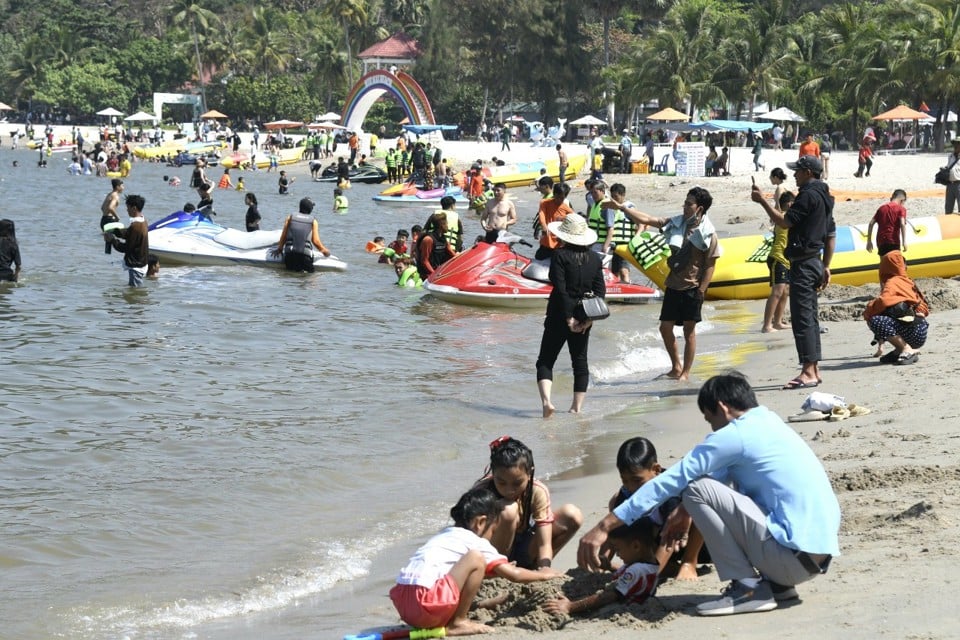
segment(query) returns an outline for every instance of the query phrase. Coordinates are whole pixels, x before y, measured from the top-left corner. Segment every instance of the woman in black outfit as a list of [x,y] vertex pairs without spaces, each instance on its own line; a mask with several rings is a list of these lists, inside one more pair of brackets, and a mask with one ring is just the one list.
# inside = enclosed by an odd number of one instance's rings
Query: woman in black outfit
[[580,413],[585,398],[589,379],[587,354],[591,321],[578,319],[576,312],[581,298],[589,291],[598,297],[606,297],[601,255],[589,249],[597,240],[597,233],[589,228],[582,216],[571,212],[562,220],[548,224],[549,231],[564,243],[553,254],[549,275],[553,288],[549,297],[540,349],[536,365],[538,386],[543,408],[543,417],[551,417],[555,411],[551,398],[553,367],[565,342],[568,346],[574,374],[574,392],[570,413]]

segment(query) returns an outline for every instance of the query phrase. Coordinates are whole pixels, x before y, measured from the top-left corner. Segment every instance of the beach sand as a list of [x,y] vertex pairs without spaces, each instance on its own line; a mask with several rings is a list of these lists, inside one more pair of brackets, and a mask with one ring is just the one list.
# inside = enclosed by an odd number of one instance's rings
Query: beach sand
[[[956,452],[960,439],[960,403],[948,386],[960,368],[953,352],[951,335],[958,335],[960,280],[919,280],[932,305],[930,336],[917,365],[905,367],[882,365],[872,356],[871,335],[860,315],[865,304],[878,292],[879,286],[828,288],[821,299],[821,316],[829,332],[823,335],[822,390],[872,410],[869,414],[835,422],[819,421],[791,423],[824,463],[839,498],[843,515],[840,537],[842,556],[834,560],[829,573],[797,587],[802,599],[767,613],[702,619],[693,612],[697,603],[717,597],[723,585],[712,571],[695,582],[666,581],[645,605],[613,606],[589,616],[557,620],[535,607],[544,590],[557,590],[559,582],[526,587],[498,582],[486,591],[507,590],[512,600],[496,611],[477,614],[497,629],[497,638],[518,639],[548,634],[573,640],[682,637],[782,638],[957,638],[956,614],[949,596],[960,570],[953,544],[960,536],[960,469]],[[733,149],[731,177],[694,179],[640,175],[608,175],[608,182],[623,182],[638,208],[660,215],[676,215],[690,186],[705,186],[715,197],[710,215],[722,235],[758,233],[765,216],[759,206],[748,200],[752,175],[765,187],[769,170],[796,158],[796,152],[764,152],[766,171],[754,174],[748,149]],[[896,187],[931,197],[910,197],[906,204],[910,217],[943,213],[943,190],[931,181],[947,154],[878,157],[870,178],[855,179],[856,153],[843,151],[832,156],[830,187],[837,192],[873,192],[874,198],[838,198],[835,213],[838,224],[865,224]],[[755,322],[744,333],[768,346],[765,352],[750,355],[740,368],[753,384],[760,402],[784,417],[798,413],[810,390],[783,391],[779,388],[797,372],[791,332],[759,333],[763,301],[743,301]],[[609,472],[550,483],[554,502],[575,502],[584,510],[586,531],[606,513],[606,501],[620,483],[613,465],[618,442],[608,444]],[[696,409],[695,392],[704,378],[695,367],[689,386],[661,380],[645,385],[645,393],[685,397],[678,414],[645,417],[709,429]],[[655,440],[663,464],[670,464],[699,441],[688,436],[672,437],[668,426]],[[603,581],[571,568],[572,585],[562,587],[570,596],[582,596],[599,587]],[[490,158],[498,150],[474,143],[446,143],[447,155]],[[553,565],[563,570],[575,566],[576,540],[561,552]],[[469,153],[479,145],[486,153]],[[582,188],[570,197],[582,198]],[[785,186],[795,190],[791,177]]]
[[[960,466],[956,452],[960,439],[960,394],[954,396],[950,386],[960,370],[950,335],[958,335],[960,280],[919,280],[932,306],[930,335],[917,364],[905,367],[881,365],[872,355],[871,336],[859,313],[878,290],[878,286],[828,288],[821,299],[821,316],[828,331],[823,337],[822,386],[817,389],[870,409],[872,413],[837,422],[818,421],[791,423],[823,462],[840,500],[843,516],[840,535],[842,555],[833,561],[829,573],[797,587],[802,599],[767,613],[714,618],[696,617],[695,604],[716,597],[723,585],[709,569],[697,582],[665,581],[654,598],[640,606],[612,606],[588,616],[558,620],[539,611],[535,604],[544,592],[561,588],[561,581],[526,587],[496,582],[486,587],[487,592],[508,591],[512,600],[494,612],[478,613],[506,640],[548,636],[576,640],[692,637],[757,638],[956,638],[958,634],[951,594],[960,574],[960,560],[952,547],[960,537]],[[722,236],[759,233],[766,216],[749,198],[751,177],[767,189],[769,170],[796,158],[796,151],[764,151],[765,170],[754,174],[749,149],[733,148],[730,177],[696,179],[646,175],[608,175],[608,182],[622,182],[639,209],[662,216],[679,214],[685,193],[695,184],[710,189],[715,201],[709,214]],[[830,164],[830,188],[840,195],[835,210],[836,223],[866,225],[877,207],[898,187],[907,190],[909,216],[943,214],[943,188],[933,184],[933,174],[946,160],[946,153],[877,157],[871,178],[854,179],[856,152],[833,152]],[[791,332],[759,333],[763,301],[741,302],[750,325],[742,327],[744,338],[766,346],[737,367],[752,381],[760,402],[784,417],[797,413],[810,390],[782,391],[779,387],[798,372]],[[700,440],[685,434],[709,430],[696,408],[696,388],[709,374],[701,360],[689,385],[663,380],[643,385],[644,395],[679,398],[679,408],[642,418],[663,424],[654,440],[664,466],[672,463]],[[583,508],[586,531],[606,513],[607,500],[620,484],[613,464],[618,443],[610,441],[594,453],[597,460],[610,461],[602,473],[581,472],[549,481],[554,503],[572,502]],[[508,162],[555,156],[555,151],[514,142],[511,152],[500,153],[498,143],[444,142],[441,147],[460,169],[476,158],[501,157]],[[553,566],[568,572],[579,585],[562,587],[571,596],[583,595],[601,586],[602,579],[575,570],[576,539],[559,554]],[[396,615],[386,597],[375,611],[366,611],[387,626],[396,622]],[[288,169],[292,175],[309,175],[305,162]],[[584,151],[583,145],[564,144],[570,156]],[[582,203],[582,180],[570,198]],[[784,187],[796,189],[791,177]],[[677,423],[687,429],[670,430]]]

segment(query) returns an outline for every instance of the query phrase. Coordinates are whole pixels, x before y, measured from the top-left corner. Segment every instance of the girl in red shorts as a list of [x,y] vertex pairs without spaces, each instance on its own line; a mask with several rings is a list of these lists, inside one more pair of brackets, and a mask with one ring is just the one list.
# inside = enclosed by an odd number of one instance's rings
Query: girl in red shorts
[[563,575],[549,569],[534,571],[516,567],[494,548],[490,540],[497,526],[505,503],[488,489],[475,487],[462,496],[450,512],[454,524],[433,537],[417,551],[400,573],[390,596],[402,620],[415,628],[447,627],[447,635],[464,635],[493,631],[490,627],[468,618],[469,610],[485,576],[495,576],[522,583],[552,579]]

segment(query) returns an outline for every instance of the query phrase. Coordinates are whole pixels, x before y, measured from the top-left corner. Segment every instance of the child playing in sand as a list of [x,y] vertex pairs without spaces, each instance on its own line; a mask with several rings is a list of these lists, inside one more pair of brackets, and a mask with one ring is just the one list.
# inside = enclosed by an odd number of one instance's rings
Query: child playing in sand
[[550,569],[532,571],[514,566],[489,542],[500,525],[504,502],[487,488],[475,487],[463,495],[449,513],[455,523],[433,537],[417,551],[400,573],[389,594],[402,620],[413,627],[422,628],[446,627],[447,636],[491,632],[492,628],[467,618],[470,608],[486,575],[491,575],[522,583],[549,580],[563,575]]
[[[691,523],[686,540],[686,546],[678,552],[659,543],[659,533],[672,513],[680,504],[680,498],[672,498],[645,516],[640,520],[647,520],[654,524],[658,540],[655,551],[655,561],[659,566],[660,575],[673,576],[680,580],[698,580],[697,565],[699,561],[708,562],[706,555],[701,561],[699,557],[703,546],[703,537]],[[610,499],[608,507],[611,511],[627,499],[643,485],[661,473],[663,469],[658,463],[656,449],[649,439],[642,437],[635,437],[624,441],[618,451],[616,464],[623,484],[619,491]],[[608,549],[605,556],[606,564],[610,567],[611,552],[617,549]]]
[[503,435],[490,444],[491,455],[488,470],[475,486],[488,488],[511,503],[503,512],[500,525],[491,540],[497,549],[520,567],[535,569],[549,568],[555,555],[574,535],[582,523],[582,515],[578,507],[568,503],[552,512],[549,493],[546,486],[534,479],[534,461],[532,451],[520,441]]
[[623,560],[624,564],[614,575],[613,581],[602,591],[578,600],[572,601],[562,595],[545,603],[542,608],[550,614],[571,615],[593,611],[614,603],[641,604],[656,592],[659,568],[656,559],[658,528],[652,521],[642,517],[629,526],[620,526],[609,533],[608,544],[617,556]]

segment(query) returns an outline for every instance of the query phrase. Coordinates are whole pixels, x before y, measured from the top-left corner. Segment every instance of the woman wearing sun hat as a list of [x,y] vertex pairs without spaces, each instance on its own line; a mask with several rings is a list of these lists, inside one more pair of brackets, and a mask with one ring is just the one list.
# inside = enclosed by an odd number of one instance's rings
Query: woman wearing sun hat
[[580,301],[588,291],[601,298],[606,297],[601,257],[589,247],[597,241],[597,233],[589,228],[584,218],[577,213],[570,213],[561,221],[550,222],[547,229],[563,243],[553,254],[549,275],[553,288],[549,297],[540,349],[536,364],[538,386],[545,419],[555,412],[551,399],[553,367],[564,344],[568,346],[574,374],[574,392],[570,412],[579,413],[582,408],[589,380],[587,354],[591,321],[577,319],[574,315]]

